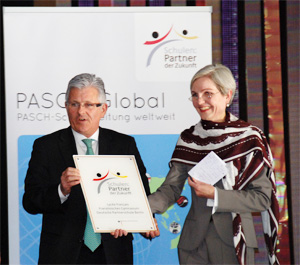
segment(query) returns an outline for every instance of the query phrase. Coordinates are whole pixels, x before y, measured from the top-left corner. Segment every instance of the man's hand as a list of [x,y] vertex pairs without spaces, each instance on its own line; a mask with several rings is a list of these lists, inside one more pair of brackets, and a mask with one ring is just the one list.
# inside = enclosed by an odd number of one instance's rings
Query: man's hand
[[211,185],[197,180],[197,179],[189,177],[188,180],[188,184],[193,188],[195,192],[198,197],[203,197],[207,198],[214,199],[214,194],[215,190],[214,186]]
[[155,223],[156,227],[156,230],[147,232],[142,234],[143,236],[148,238],[151,237],[149,238],[154,238],[160,236],[160,230],[159,230],[156,218],[154,218]]
[[124,230],[120,229],[116,229],[115,231],[110,233],[113,237],[114,235],[114,238],[122,237],[123,236],[127,236],[128,232]]
[[62,192],[65,196],[69,194],[71,192],[71,188],[76,185],[80,183],[80,173],[79,169],[69,167],[62,173],[61,178],[61,183],[60,187]]

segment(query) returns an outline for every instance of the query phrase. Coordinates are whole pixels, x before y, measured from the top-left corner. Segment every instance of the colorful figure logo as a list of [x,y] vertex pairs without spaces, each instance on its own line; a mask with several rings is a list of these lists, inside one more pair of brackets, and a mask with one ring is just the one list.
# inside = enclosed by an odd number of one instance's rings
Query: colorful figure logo
[[116,172],[116,174],[111,172],[108,169],[108,171],[104,176],[100,173],[97,173],[97,178],[94,178],[93,181],[100,181],[98,188],[98,194],[100,194],[101,188],[102,185],[107,181],[112,179],[123,178],[127,178],[128,176],[123,175],[122,176],[120,172]]
[[182,33],[183,34],[179,33],[174,29],[175,33],[181,38],[179,39],[175,39],[165,40],[169,35],[173,28],[173,25],[168,32],[165,35],[160,38],[159,37],[159,33],[155,31],[152,34],[152,36],[155,40],[145,42],[144,45],[156,45],[155,47],[150,53],[148,57],[147,64],[146,66],[148,67],[151,63],[152,58],[156,51],[164,45],[165,45],[168,43],[176,41],[182,41],[183,39],[188,40],[198,39],[198,36],[188,36],[188,32],[187,30],[183,30]]

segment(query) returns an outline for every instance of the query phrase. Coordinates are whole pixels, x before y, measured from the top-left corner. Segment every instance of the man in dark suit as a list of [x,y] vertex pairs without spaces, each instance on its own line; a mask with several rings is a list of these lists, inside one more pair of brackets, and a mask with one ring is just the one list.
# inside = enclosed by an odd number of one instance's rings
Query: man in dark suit
[[[92,140],[92,148],[94,154],[118,155],[122,154],[135,156],[146,193],[150,194],[146,170],[139,153],[134,138],[111,130],[99,127],[100,119],[105,116],[107,108],[104,84],[100,77],[90,74],[80,74],[70,80],[66,94],[66,108],[71,126],[40,138],[35,141],[29,166],[25,181],[25,193],[23,199],[24,210],[32,214],[43,213],[42,229],[41,234],[39,256],[39,264],[133,264],[133,258],[132,235],[123,230],[119,229],[110,234],[104,233],[98,238],[101,243],[95,250],[88,247],[84,236],[87,222],[87,212],[86,205],[80,185],[80,171],[75,168],[72,156],[76,154],[86,154],[87,147],[82,140],[87,138]],[[146,233],[146,237],[156,237],[160,232]]]

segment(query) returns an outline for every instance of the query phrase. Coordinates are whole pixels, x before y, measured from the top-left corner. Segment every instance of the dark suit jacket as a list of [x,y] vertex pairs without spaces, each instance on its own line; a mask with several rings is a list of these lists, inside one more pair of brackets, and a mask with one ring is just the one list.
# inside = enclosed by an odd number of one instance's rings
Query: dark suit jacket
[[[25,193],[23,197],[23,205],[25,210],[32,214],[43,214],[42,228],[40,244],[39,259],[39,264],[72,264],[76,263],[83,242],[83,238],[87,215],[85,202],[80,185],[76,185],[72,189],[69,197],[62,205],[58,193],[58,187],[62,172],[68,167],[75,167],[72,155],[77,153],[76,146],[71,127],[70,127],[39,138],[34,142],[32,154],[25,181]],[[122,154],[131,155],[135,155],[147,196],[150,192],[147,178],[145,174],[146,170],[139,154],[134,138],[108,129],[100,128],[99,135],[99,154],[117,155]],[[109,234],[102,234],[102,241],[108,264],[115,264],[123,263],[125,258],[132,260],[132,234],[116,239]]]

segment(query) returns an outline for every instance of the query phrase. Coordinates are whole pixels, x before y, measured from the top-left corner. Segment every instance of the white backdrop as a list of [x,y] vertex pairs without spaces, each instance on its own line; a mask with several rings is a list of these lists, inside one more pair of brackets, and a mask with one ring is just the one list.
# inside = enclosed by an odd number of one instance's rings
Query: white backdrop
[[[189,94],[189,83],[191,78],[198,69],[212,61],[211,38],[211,7],[128,7],[124,8],[104,7],[5,7],[3,16],[4,20],[4,38],[7,138],[10,147],[7,153],[8,169],[9,225],[9,258],[11,264],[34,264],[36,259],[40,225],[40,217],[33,217],[24,212],[22,205],[23,184],[33,141],[36,137],[58,130],[69,125],[64,105],[64,94],[69,80],[75,75],[85,72],[96,74],[104,80],[109,108],[106,116],[101,122],[101,126],[135,136],[143,159],[150,175],[157,178],[165,178],[165,174],[153,157],[167,152],[166,156],[158,162],[166,167],[171,155],[179,133],[199,120],[198,115],[188,100]],[[135,253],[135,263],[146,264],[139,256],[140,250]],[[156,155],[152,153],[150,141],[157,141]],[[166,237],[158,240],[170,240]],[[163,145],[169,141],[170,145]],[[147,259],[144,252],[143,257]]]

